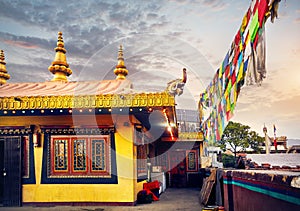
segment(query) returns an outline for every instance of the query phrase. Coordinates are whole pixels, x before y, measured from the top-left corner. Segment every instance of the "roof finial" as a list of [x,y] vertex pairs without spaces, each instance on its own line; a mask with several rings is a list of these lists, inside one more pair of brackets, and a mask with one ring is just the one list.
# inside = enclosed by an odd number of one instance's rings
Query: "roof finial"
[[58,32],[58,36],[57,47],[55,48],[56,54],[54,60],[50,66],[48,68],[49,71],[55,75],[51,81],[63,81],[67,82],[67,76],[71,75],[72,74],[72,70],[70,69],[68,64],[66,60],[66,55],[65,55],[67,51],[66,50],[64,47],[63,37],[62,36],[62,32]]
[[127,70],[125,65],[124,62],[123,52],[122,45],[120,45],[118,53],[118,63],[115,69],[114,70],[115,75],[117,75],[116,79],[125,79],[127,74],[128,74],[128,70]]
[[6,82],[6,81],[10,79],[10,75],[7,73],[6,66],[5,66],[6,64],[5,60],[4,51],[2,50],[0,50],[0,85],[4,85]]

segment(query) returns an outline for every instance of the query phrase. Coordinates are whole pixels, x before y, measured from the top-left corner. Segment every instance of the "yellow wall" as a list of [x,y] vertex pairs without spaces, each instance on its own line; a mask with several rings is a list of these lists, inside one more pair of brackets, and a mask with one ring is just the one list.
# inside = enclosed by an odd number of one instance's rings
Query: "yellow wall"
[[118,176],[118,184],[41,184],[42,156],[43,158],[43,146],[34,148],[36,184],[23,184],[23,202],[135,202],[136,198],[137,192],[142,189],[142,182],[138,183],[136,181],[136,163],[134,158],[136,158],[134,146],[132,141],[133,139],[133,125],[128,126],[124,126],[122,119],[119,119],[116,128],[115,138],[116,152],[116,161]]

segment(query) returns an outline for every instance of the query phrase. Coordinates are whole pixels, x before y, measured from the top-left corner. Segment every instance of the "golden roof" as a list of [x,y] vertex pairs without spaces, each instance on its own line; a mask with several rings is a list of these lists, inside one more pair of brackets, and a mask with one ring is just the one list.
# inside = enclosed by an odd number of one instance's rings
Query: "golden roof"
[[138,91],[132,89],[132,82],[126,79],[124,80],[114,80],[92,81],[68,82],[64,83],[60,82],[24,83],[8,83],[0,86],[0,110],[47,109],[57,109],[88,108],[101,108],[124,107],[152,107],[175,106],[175,101],[174,96],[172,96],[166,92],[152,93],[136,92]]
[[52,80],[53,81],[60,81],[67,82],[67,76],[68,76],[72,74],[72,70],[70,69],[66,59],[66,50],[64,47],[63,37],[62,36],[62,32],[58,32],[58,37],[57,46],[54,50],[56,51],[56,54],[54,60],[50,66],[49,65],[48,69],[54,76]]
[[22,97],[28,96],[26,97],[45,96],[61,96],[70,95],[74,96],[93,95],[100,95],[111,94],[126,93],[131,92],[131,85],[132,87],[131,81],[127,80],[104,80],[102,81],[86,81],[61,83],[60,81],[56,82],[38,82],[34,83],[30,82],[26,83],[9,83],[1,86],[0,91],[0,97],[11,97],[15,96]]
[[7,72],[5,64],[6,65],[5,59],[4,52],[2,49],[0,52],[0,85],[2,85],[6,83],[6,81],[10,79],[10,75]]

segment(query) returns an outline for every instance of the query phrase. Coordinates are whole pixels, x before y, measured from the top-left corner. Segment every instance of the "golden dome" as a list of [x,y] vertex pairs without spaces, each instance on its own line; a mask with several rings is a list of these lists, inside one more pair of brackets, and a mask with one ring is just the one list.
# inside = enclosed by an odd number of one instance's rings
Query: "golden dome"
[[118,52],[118,64],[117,64],[115,69],[114,70],[115,75],[117,75],[116,79],[125,79],[127,74],[128,74],[128,70],[127,70],[125,65],[124,62],[123,51],[122,46],[121,44]]
[[6,81],[10,79],[10,75],[7,72],[6,68],[6,64],[5,60],[4,51],[2,50],[0,50],[0,85],[2,85],[6,83]]
[[70,69],[68,64],[66,60],[66,49],[64,48],[64,44],[62,34],[62,32],[58,32],[58,37],[57,46],[54,50],[56,51],[56,54],[54,60],[50,66],[49,65],[48,69],[54,76],[52,80],[50,81],[63,81],[67,82],[67,76],[71,75],[72,74],[72,70]]

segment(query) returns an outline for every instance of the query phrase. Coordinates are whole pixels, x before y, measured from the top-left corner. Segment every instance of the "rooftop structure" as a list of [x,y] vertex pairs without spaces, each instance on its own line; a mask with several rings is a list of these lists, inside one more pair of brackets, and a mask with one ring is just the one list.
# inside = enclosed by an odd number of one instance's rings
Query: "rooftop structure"
[[[60,31],[55,52],[55,57],[48,70],[54,75],[52,81],[35,82],[5,83],[10,78],[6,70],[3,51],[0,56],[0,152],[0,169],[4,169],[9,179],[1,181],[6,194],[0,193],[0,203],[4,206],[16,206],[30,204],[55,204],[59,203],[70,204],[76,203],[96,205],[103,203],[109,204],[136,205],[138,191],[143,188],[143,184],[151,177],[149,165],[157,166],[155,176],[162,178],[169,174],[168,185],[174,186],[191,184],[191,178],[196,183],[198,174],[200,153],[200,141],[204,140],[195,120],[185,126],[190,129],[179,135],[178,130],[174,96],[182,94],[187,77],[185,68],[182,79],[177,79],[167,83],[167,88],[159,92],[149,93],[134,89],[131,81],[126,78],[130,71],[126,70],[122,44],[118,51],[117,64],[114,70],[116,78],[111,80],[93,81],[68,81],[68,77],[73,73],[67,61],[65,45]],[[121,189],[125,193],[119,195]],[[165,184],[167,179],[162,179]]]

